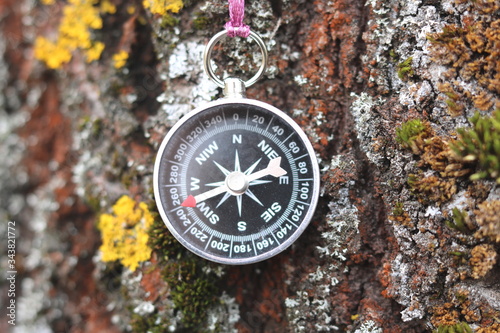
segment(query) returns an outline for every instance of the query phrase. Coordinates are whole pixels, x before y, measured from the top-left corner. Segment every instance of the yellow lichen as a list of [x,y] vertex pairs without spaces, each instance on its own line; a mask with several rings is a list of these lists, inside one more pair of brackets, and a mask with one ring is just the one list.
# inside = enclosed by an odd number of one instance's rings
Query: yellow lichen
[[[85,56],[87,62],[91,62],[99,58],[104,48],[104,44],[92,41],[92,30],[98,29],[102,29],[102,22],[100,9],[95,6],[99,1],[97,0],[69,0],[63,9],[63,13],[58,30],[58,36],[56,40],[52,41],[44,37],[37,37],[34,48],[34,53],[36,58],[46,63],[47,66],[54,69],[59,68],[71,60],[73,52],[77,50],[82,50]],[[112,12],[111,4],[104,6],[104,1],[101,8],[107,13]],[[45,0],[44,3],[51,4],[50,0]]]
[[133,15],[136,11],[136,7],[133,5],[128,5],[126,9],[126,10],[129,15]]
[[101,11],[102,13],[111,14],[115,14],[116,12],[116,6],[113,4],[108,0],[103,0],[100,5]]
[[471,275],[474,279],[478,279],[484,277],[491,269],[496,263],[496,258],[497,254],[493,246],[489,244],[482,244],[473,248],[471,252],[471,257],[469,261],[472,271]]
[[55,3],[55,0],[41,0],[42,4],[47,5],[51,5]]
[[114,67],[118,69],[123,67],[126,63],[129,56],[129,54],[125,51],[123,50],[115,54],[112,56]]
[[143,0],[143,6],[148,9],[154,14],[165,15],[169,12],[175,13],[179,12],[182,8],[183,4],[182,0]]
[[102,214],[99,220],[98,227],[102,235],[102,243],[100,250],[102,253],[102,261],[107,262],[119,260],[124,266],[129,268],[131,271],[135,271],[140,262],[146,261],[150,258],[152,250],[148,245],[149,236],[148,231],[154,220],[146,204],[142,202],[138,204],[128,196],[122,196],[112,208],[114,214]]

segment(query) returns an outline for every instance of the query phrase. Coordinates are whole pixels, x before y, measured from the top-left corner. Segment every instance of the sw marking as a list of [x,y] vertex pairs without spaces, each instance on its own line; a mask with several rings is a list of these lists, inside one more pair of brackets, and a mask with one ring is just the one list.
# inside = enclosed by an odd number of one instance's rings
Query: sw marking
[[219,216],[216,214],[214,212],[211,208],[207,206],[205,202],[202,202],[197,205],[197,206],[204,215],[208,219],[210,223],[215,224],[220,220]]

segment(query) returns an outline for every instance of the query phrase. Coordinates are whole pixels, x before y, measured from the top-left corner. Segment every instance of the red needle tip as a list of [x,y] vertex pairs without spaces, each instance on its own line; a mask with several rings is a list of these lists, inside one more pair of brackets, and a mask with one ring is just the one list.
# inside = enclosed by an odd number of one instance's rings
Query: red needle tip
[[181,206],[188,207],[196,207],[196,201],[194,197],[195,196],[189,195],[186,199],[181,205]]

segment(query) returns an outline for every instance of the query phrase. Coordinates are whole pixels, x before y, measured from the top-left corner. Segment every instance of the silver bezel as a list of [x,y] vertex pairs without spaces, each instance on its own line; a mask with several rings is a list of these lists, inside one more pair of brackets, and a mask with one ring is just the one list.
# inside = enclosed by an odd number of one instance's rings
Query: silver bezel
[[[186,115],[175,124],[169,131],[163,140],[159,148],[156,158],[154,169],[153,180],[155,200],[160,214],[164,223],[175,238],[185,247],[197,255],[211,261],[223,264],[236,265],[250,264],[262,261],[272,257],[282,252],[295,242],[297,238],[301,235],[309,224],[312,218],[316,208],[319,196],[320,183],[319,166],[315,163],[316,159],[315,153],[309,139],[296,122],[282,111],[266,103],[252,99],[242,98],[224,98],[209,103],[197,108]],[[313,182],[311,203],[302,222],[290,238],[270,251],[256,256],[241,259],[237,259],[214,256],[201,250],[194,246],[180,235],[174,227],[168,218],[160,198],[158,175],[162,155],[169,142],[179,128],[190,119],[207,109],[224,104],[246,104],[259,107],[267,110],[287,122],[296,132],[303,142],[312,161],[313,173]]]

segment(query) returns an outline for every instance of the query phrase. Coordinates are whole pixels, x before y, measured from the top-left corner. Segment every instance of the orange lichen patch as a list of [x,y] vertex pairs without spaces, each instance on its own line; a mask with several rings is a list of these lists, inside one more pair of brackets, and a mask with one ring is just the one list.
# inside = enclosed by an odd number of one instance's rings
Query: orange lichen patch
[[497,254],[493,246],[489,244],[482,244],[473,248],[471,252],[471,257],[469,261],[472,271],[471,275],[474,279],[478,279],[484,277],[491,269],[496,263]]
[[483,327],[479,328],[474,332],[479,333],[496,333],[500,332],[500,323],[496,323],[492,324],[487,326],[488,327]]
[[[500,90],[500,20],[483,20],[475,21],[465,18],[463,26],[453,25],[448,25],[444,27],[442,32],[429,35],[429,39],[432,43],[432,56],[439,62],[450,67],[448,77],[454,77],[459,76],[466,81],[476,82],[479,86],[477,90],[459,92],[463,89],[457,81],[453,81],[438,86],[441,92],[448,97],[446,101],[451,115],[459,115],[464,108],[463,101],[468,100],[478,109],[484,111],[496,108],[500,103],[498,96]],[[499,8],[498,1],[474,1],[474,8],[480,12],[489,13],[492,8]]]
[[304,52],[306,56],[303,65],[304,77],[308,79],[314,93],[320,96],[337,96],[343,93],[345,89],[352,88],[359,70],[355,63],[359,55],[358,41],[361,33],[359,24],[362,14],[362,10],[347,0],[341,0],[330,3],[327,8],[321,1],[314,1],[315,9],[319,15],[311,25],[307,38],[304,44]]
[[422,204],[435,203],[439,205],[449,200],[457,191],[456,183],[455,179],[443,179],[436,176],[430,176],[424,177],[411,174],[409,177],[408,182],[412,192]]
[[412,223],[410,218],[408,212],[404,210],[403,205],[403,203],[397,202],[393,210],[391,215],[389,215],[388,219],[395,222],[398,224],[403,225],[409,227],[414,227],[414,224]]
[[476,237],[481,238],[485,237],[490,239],[495,242],[500,242],[500,200],[493,200],[491,201],[486,201],[478,205],[478,209],[474,211],[476,217],[476,221],[479,226],[479,230],[475,235]]
[[446,326],[451,326],[456,325],[459,321],[459,312],[455,309],[453,304],[451,302],[447,302],[442,305],[434,307],[430,311],[432,314],[431,322],[435,327]]
[[[141,286],[143,287],[146,292],[147,297],[146,300],[153,302],[159,298],[160,296],[164,297],[166,296],[161,294],[162,290],[162,286],[167,290],[167,285],[163,280],[161,276],[161,270],[156,264],[153,268],[149,269],[145,272],[144,271],[143,277],[140,282]],[[156,262],[152,260],[152,263],[155,264]]]
[[438,136],[434,136],[426,140],[423,146],[423,151],[418,166],[421,167],[428,166],[433,170],[438,171],[442,177],[460,177],[471,173],[471,170],[467,168],[456,160],[449,147],[449,143],[441,137]]

